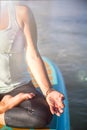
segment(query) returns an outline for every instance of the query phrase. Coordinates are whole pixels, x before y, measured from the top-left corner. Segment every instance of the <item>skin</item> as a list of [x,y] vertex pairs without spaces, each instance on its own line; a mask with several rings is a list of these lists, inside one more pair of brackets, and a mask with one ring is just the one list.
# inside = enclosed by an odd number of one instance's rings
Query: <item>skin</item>
[[[54,114],[56,114],[58,117],[63,111],[64,105],[63,101],[64,99],[64,95],[59,92],[55,90],[52,90],[51,87],[52,87],[50,82],[48,78],[46,70],[41,57],[37,47],[37,30],[35,20],[31,11],[28,7],[24,6],[17,6],[15,7],[16,11],[16,15],[19,26],[22,30],[24,33],[26,41],[25,45],[26,47],[26,60],[28,65],[32,72],[44,95],[46,95],[46,92],[49,90],[48,94],[46,98],[47,101],[49,105],[51,113]],[[5,124],[4,118],[4,114],[7,110],[11,109],[15,106],[19,104],[19,103],[23,101],[34,97],[35,95],[33,93],[29,93],[25,94],[23,93],[21,93],[13,97],[9,95],[6,95],[2,100],[0,103],[0,110],[4,109],[2,110],[4,111],[0,111],[0,122],[1,124]],[[8,24],[8,19],[5,19],[3,25],[1,22],[0,25],[0,29],[1,29],[5,28]],[[7,14],[6,16],[8,16]],[[10,100],[7,100],[8,99]]]

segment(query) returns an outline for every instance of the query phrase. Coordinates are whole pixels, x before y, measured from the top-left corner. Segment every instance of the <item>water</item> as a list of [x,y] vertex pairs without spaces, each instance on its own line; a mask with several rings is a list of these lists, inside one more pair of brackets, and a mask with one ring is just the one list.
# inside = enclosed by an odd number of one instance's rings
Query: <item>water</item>
[[42,1],[39,0],[35,1],[27,1],[28,4],[31,8],[35,16],[36,22],[37,22],[38,34],[38,47],[40,51],[41,55],[43,55],[49,58],[55,62],[59,67],[60,68],[64,78],[67,90],[69,100],[70,116],[71,126],[73,130],[87,130],[87,1],[85,0],[79,1],[81,0],[40,0]]

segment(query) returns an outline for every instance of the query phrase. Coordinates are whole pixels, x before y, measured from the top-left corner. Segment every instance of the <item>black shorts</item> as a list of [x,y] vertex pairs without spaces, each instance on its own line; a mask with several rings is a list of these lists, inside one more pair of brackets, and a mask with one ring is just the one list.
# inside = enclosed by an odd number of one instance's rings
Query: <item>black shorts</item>
[[50,122],[52,118],[52,114],[51,113],[48,105],[46,101],[44,96],[38,91],[36,89],[33,85],[31,81],[27,84],[22,86],[15,89],[8,93],[4,94],[0,94],[0,100],[6,95],[8,94],[12,96],[14,96],[22,92],[23,93],[28,93],[33,92],[35,95],[35,97],[31,99],[26,100],[21,103],[15,107],[5,112],[5,122],[7,126],[22,128],[43,128]]

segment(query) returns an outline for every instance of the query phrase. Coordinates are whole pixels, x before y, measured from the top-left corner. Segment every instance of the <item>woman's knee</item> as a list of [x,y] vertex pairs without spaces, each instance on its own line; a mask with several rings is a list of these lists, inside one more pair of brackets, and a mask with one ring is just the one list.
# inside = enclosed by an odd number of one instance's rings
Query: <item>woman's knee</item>
[[[35,128],[43,128],[47,126],[50,122],[52,118],[52,114],[47,110],[46,109],[43,111],[41,110],[32,112],[32,117],[31,115],[32,121],[32,126],[30,127]],[[30,117],[29,116],[29,118],[30,118]]]
[[52,113],[51,115],[50,111],[45,109],[44,111],[40,111],[40,115],[38,115],[39,119],[38,117],[37,124],[39,124],[39,127],[43,127],[47,126],[50,122],[52,118]]
[[34,115],[34,123],[36,126],[34,127],[40,127],[38,128],[43,127],[44,127],[48,124],[49,124],[52,118],[52,113],[51,115],[50,109],[45,99],[43,98],[39,98],[41,99],[38,99],[34,102],[32,104],[32,115]]

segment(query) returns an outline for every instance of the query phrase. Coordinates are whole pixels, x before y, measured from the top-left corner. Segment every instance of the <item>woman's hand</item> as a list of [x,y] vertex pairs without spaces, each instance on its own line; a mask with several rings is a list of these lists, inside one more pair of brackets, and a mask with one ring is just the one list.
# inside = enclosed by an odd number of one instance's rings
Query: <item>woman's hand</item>
[[52,114],[57,114],[55,115],[60,116],[61,113],[63,113],[64,103],[63,104],[64,96],[64,95],[59,92],[55,90],[51,90],[53,91],[50,91],[46,97],[46,99],[50,108],[50,110]]
[[21,103],[22,101],[30,99],[34,97],[36,95],[33,93],[21,93],[17,94],[17,95],[13,97],[10,95],[8,95],[4,96],[0,103],[0,110],[1,112],[0,113],[3,113],[10,109],[11,109]]

